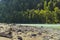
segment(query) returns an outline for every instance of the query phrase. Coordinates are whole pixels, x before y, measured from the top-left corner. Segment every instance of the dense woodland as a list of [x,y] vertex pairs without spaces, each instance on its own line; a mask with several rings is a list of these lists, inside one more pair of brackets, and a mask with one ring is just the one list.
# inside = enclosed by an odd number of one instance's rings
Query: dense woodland
[[56,24],[60,23],[60,0],[0,0],[0,22],[3,23],[37,23],[46,24],[44,23],[52,24]]

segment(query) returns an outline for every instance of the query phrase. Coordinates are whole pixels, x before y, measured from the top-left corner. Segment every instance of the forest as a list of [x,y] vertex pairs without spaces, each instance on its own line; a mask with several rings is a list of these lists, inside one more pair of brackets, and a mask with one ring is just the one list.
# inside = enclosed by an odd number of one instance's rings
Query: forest
[[28,23],[28,24],[30,23],[35,24],[33,23],[42,24],[59,24],[60,22],[60,0],[0,0],[0,23]]

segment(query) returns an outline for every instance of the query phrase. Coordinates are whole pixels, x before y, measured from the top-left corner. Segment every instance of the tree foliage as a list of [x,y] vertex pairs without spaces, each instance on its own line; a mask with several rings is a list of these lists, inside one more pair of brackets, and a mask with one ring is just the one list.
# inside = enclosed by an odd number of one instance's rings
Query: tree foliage
[[43,23],[46,24],[44,23],[55,24],[60,23],[60,0],[1,0],[0,3],[0,22],[11,23]]

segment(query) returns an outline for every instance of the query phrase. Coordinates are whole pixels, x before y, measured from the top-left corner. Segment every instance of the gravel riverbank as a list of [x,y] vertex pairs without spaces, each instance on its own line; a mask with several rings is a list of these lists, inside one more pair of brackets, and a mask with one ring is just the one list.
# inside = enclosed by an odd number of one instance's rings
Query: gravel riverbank
[[[39,27],[29,26],[20,25],[12,24],[0,24],[0,40],[60,40],[60,29],[49,28],[42,26],[38,28]],[[4,34],[3,35],[3,33],[4,33]]]

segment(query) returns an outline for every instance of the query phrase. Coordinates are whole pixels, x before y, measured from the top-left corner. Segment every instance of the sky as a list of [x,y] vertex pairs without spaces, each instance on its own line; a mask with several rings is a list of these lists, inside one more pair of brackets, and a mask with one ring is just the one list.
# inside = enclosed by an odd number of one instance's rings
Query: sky
[[0,0],[0,1],[1,1],[2,0]]

